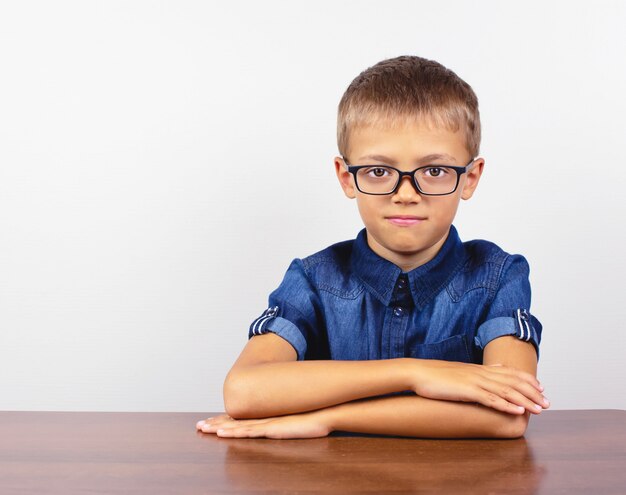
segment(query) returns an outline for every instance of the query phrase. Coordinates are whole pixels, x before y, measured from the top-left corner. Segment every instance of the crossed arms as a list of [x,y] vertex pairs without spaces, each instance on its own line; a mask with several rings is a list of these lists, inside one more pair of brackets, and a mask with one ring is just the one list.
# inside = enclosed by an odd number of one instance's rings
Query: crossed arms
[[[543,396],[543,389],[535,377],[537,365],[536,351],[532,345],[509,335],[495,339],[485,346],[482,365],[443,361],[406,358],[364,361],[297,361],[296,352],[288,342],[271,332],[251,338],[225,379],[224,398],[227,414],[198,422],[198,430],[226,437],[304,438],[324,436],[335,430],[380,434],[438,438],[487,437],[515,438],[524,434],[531,413],[538,414],[550,405]],[[410,390],[417,395],[379,396]]]

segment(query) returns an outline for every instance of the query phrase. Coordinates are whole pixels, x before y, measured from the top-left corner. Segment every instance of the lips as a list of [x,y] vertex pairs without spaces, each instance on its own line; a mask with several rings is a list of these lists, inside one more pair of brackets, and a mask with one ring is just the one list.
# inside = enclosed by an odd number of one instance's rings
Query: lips
[[385,218],[391,223],[398,226],[412,226],[420,223],[426,219],[422,217],[413,216],[409,215],[395,215],[393,216],[389,216]]

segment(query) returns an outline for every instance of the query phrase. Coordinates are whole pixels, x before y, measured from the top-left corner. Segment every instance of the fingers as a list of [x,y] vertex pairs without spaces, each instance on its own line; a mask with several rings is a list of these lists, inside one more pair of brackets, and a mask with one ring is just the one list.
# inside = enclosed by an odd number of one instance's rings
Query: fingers
[[481,403],[497,409],[515,414],[521,414],[525,410],[533,414],[538,414],[551,405],[542,393],[543,388],[533,375],[511,368],[502,367],[499,373],[487,376],[485,380],[480,383],[485,392],[481,398]]
[[530,384],[539,391],[543,392],[544,388],[535,376],[527,372],[514,368],[509,367],[499,364],[490,365],[484,366],[486,370],[506,375],[514,375]]
[[533,414],[539,414],[545,407],[538,404],[514,388],[509,386],[496,385],[490,384],[483,392],[480,396],[479,402],[484,405],[505,412],[512,414],[522,414],[527,411]]
[[420,381],[413,389],[417,395],[433,399],[472,402],[476,402],[492,408],[512,414],[522,414],[526,411],[537,414],[550,405],[542,394],[543,388],[533,374],[512,367],[508,367],[501,364],[484,366],[475,364],[425,360],[419,362],[419,375]]
[[520,415],[525,412],[525,408],[521,406],[509,402],[498,395],[490,392],[486,392],[479,398],[478,402],[483,405],[509,414]]
[[214,417],[211,417],[197,422],[196,425],[197,430],[204,431],[205,427],[213,425],[218,425],[229,421],[233,421],[233,418],[225,414]]
[[218,434],[218,436],[230,436],[228,435],[222,435],[222,430],[226,431],[233,429],[241,430],[241,426],[251,426],[266,423],[269,419],[236,420],[226,415],[222,415],[214,418],[207,418],[206,420],[200,421],[196,424],[196,428],[204,433],[209,433]]
[[205,420],[201,420],[196,423],[196,429],[198,430],[202,430],[202,427],[208,422],[212,421],[215,418],[211,417]]
[[198,430],[202,430],[202,429],[206,424],[210,424],[217,423],[229,420],[230,420],[234,419],[232,418],[226,414],[222,414],[220,415],[215,417],[211,417],[204,420],[198,421],[196,424],[196,429]]
[[249,427],[236,427],[234,428],[230,428],[218,429],[216,432],[218,437],[231,438],[257,438],[264,437],[268,436],[265,431],[261,429],[257,429]]

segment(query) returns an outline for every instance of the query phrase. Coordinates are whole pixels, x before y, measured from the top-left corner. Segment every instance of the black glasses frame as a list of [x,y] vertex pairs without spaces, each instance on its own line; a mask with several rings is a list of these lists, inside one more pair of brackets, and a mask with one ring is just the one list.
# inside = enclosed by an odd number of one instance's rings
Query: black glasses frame
[[[465,166],[461,167],[448,165],[428,165],[419,167],[410,172],[405,172],[393,167],[386,165],[375,164],[369,165],[350,165],[348,161],[343,156],[341,157],[346,164],[349,173],[353,174],[356,186],[361,193],[371,195],[385,195],[394,194],[397,190],[404,176],[409,176],[418,192],[423,195],[434,196],[442,196],[452,194],[457,190],[461,175],[467,172],[476,159],[474,158]],[[363,191],[359,186],[357,176],[358,170],[366,168],[378,167],[376,166],[394,170],[399,173],[397,182],[393,189],[389,192],[385,193],[373,193]],[[416,172],[428,168],[442,168],[451,169],[456,172],[456,183],[454,189],[448,193],[427,193],[422,190],[415,176]]]

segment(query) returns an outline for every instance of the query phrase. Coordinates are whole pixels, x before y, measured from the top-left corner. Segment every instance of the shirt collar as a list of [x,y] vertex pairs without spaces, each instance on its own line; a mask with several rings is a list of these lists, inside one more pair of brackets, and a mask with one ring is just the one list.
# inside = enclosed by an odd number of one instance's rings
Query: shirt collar
[[[448,236],[440,250],[432,260],[425,264],[412,270],[407,274],[412,298],[415,305],[420,310],[424,308],[431,298],[439,292],[449,281],[465,261],[466,255],[463,244],[455,227],[451,225]],[[355,241],[352,257],[352,266],[353,272],[364,284],[368,290],[386,306],[390,304],[396,283],[402,270],[394,264],[376,254],[367,243],[367,234],[364,228],[358,235]]]

